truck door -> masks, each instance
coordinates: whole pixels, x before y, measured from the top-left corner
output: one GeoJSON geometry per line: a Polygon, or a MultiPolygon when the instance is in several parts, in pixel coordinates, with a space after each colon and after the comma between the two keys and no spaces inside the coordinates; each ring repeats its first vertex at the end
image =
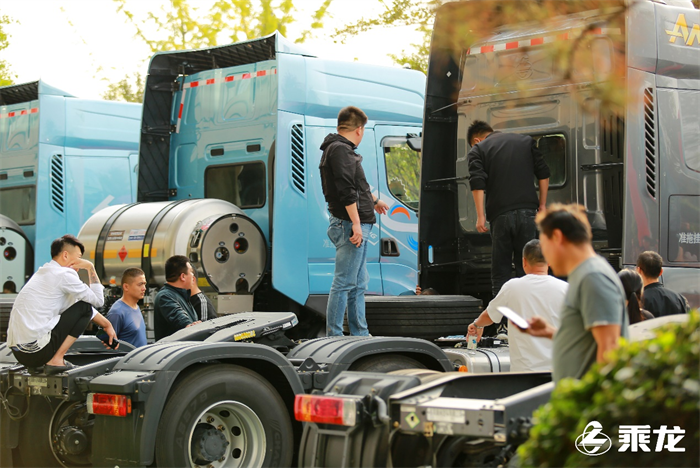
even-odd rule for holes
{"type": "Polygon", "coordinates": [[[378,217],[379,261],[383,287],[385,295],[397,295],[408,290],[413,290],[417,284],[418,216],[418,205],[420,186],[420,154],[408,146],[406,135],[410,133],[418,134],[421,127],[377,125],[375,130],[377,162],[379,175],[374,193],[389,205],[388,214],[378,217]]]}

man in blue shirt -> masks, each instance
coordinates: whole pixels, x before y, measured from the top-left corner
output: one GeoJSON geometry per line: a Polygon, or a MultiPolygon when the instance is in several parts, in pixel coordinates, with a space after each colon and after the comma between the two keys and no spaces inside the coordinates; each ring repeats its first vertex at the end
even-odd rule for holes
{"type": "Polygon", "coordinates": [[[146,281],[144,272],[138,268],[130,268],[124,271],[121,281],[121,285],[123,292],[123,297],[113,304],[106,318],[112,323],[114,329],[121,340],[129,343],[138,348],[147,344],[145,323],[137,302],[143,298],[146,290],[146,281]]]}

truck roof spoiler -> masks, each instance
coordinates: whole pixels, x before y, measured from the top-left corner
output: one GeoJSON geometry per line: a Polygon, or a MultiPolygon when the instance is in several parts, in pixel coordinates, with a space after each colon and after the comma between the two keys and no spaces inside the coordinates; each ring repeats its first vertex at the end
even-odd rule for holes
{"type": "Polygon", "coordinates": [[[159,52],[153,56],[149,65],[149,75],[155,74],[160,75],[171,75],[173,80],[180,74],[189,75],[212,69],[225,68],[275,59],[277,53],[282,53],[311,56],[306,50],[283,37],[278,31],[261,38],[226,45],[194,50],[187,50],[159,52]]]}
{"type": "Polygon", "coordinates": [[[31,82],[1,87],[0,88],[0,105],[10,105],[37,100],[40,94],[47,94],[68,97],[74,97],[74,96],[47,84],[40,80],[31,82]]]}
{"type": "Polygon", "coordinates": [[[284,38],[278,31],[262,38],[227,45],[195,50],[172,51],[156,53],[152,58],[149,67],[144,96],[141,140],[139,152],[140,167],[138,185],[138,201],[161,201],[168,200],[168,173],[171,126],[170,122],[173,93],[177,90],[176,80],[178,76],[195,74],[207,70],[225,68],[275,59],[278,53],[313,56],[297,45],[284,38]]]}

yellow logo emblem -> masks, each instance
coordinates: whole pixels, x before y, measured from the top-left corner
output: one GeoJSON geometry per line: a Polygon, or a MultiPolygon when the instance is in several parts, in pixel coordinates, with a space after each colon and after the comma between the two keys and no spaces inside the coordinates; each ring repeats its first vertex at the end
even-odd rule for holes
{"type": "Polygon", "coordinates": [[[684,14],[679,14],[672,31],[666,30],[667,35],[672,36],[668,39],[670,43],[675,43],[677,38],[682,38],[682,40],[686,45],[691,46],[695,43],[700,45],[700,25],[694,23],[689,32],[689,30],[686,19],[684,14]]]}

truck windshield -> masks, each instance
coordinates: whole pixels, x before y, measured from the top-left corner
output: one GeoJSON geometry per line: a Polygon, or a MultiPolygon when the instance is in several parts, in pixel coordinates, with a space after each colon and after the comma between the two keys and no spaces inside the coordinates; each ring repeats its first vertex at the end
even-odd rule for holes
{"type": "Polygon", "coordinates": [[[418,210],[420,187],[419,188],[420,154],[409,147],[405,137],[390,137],[384,139],[382,142],[385,160],[388,188],[395,197],[404,204],[413,210],[418,210]]]}
{"type": "Polygon", "coordinates": [[[36,188],[33,186],[23,186],[21,187],[16,187],[0,189],[0,213],[10,218],[20,225],[31,225],[35,223],[36,211],[36,188]]]}

